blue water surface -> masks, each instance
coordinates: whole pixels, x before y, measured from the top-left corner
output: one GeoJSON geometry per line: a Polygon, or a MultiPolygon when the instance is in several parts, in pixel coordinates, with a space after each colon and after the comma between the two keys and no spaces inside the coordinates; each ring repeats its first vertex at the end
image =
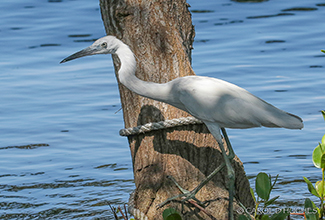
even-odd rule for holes
{"type": "MultiPolygon", "coordinates": [[[[110,55],[95,56],[72,62],[67,65],[59,65],[60,60],[76,51],[88,46],[96,39],[105,35],[100,13],[98,0],[53,0],[43,1],[21,0],[1,0],[0,5],[0,53],[0,166],[0,219],[94,219],[102,217],[112,218],[108,204],[115,206],[124,204],[134,188],[132,165],[127,139],[118,135],[118,131],[124,126],[117,84],[110,55]]],[[[248,176],[252,177],[261,171],[280,176],[273,196],[280,195],[279,204],[298,207],[302,205],[305,197],[309,197],[307,188],[301,177],[306,176],[313,181],[321,179],[320,171],[312,166],[311,153],[325,132],[325,123],[320,112],[325,106],[324,86],[325,82],[324,69],[325,55],[319,51],[325,48],[324,28],[325,0],[277,0],[244,2],[225,0],[216,1],[202,0],[189,0],[196,32],[192,61],[195,74],[219,78],[236,84],[282,109],[298,115],[303,118],[305,125],[303,130],[270,129],[264,128],[241,130],[227,130],[236,153],[243,162],[248,176]]]]}

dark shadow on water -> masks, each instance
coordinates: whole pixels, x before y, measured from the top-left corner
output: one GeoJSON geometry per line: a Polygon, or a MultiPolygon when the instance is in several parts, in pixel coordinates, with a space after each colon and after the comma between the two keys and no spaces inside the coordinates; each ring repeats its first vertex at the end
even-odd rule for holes
{"type": "Polygon", "coordinates": [[[268,1],[269,0],[232,0],[232,1],[240,3],[260,3],[268,1]]]}
{"type": "Polygon", "coordinates": [[[15,148],[18,149],[35,149],[41,147],[46,147],[50,146],[49,144],[41,143],[39,144],[30,144],[26,145],[14,146],[0,147],[0,150],[11,149],[15,148]]]}
{"type": "Polygon", "coordinates": [[[58,2],[62,2],[62,0],[48,0],[48,2],[53,3],[53,2],[57,3],[58,2]]]}
{"type": "Polygon", "coordinates": [[[74,40],[74,42],[94,42],[98,39],[86,39],[84,40],[74,40]]]}
{"type": "Polygon", "coordinates": [[[280,10],[285,12],[288,11],[313,11],[318,10],[317,8],[309,7],[295,7],[291,8],[280,10]]]}
{"type": "Polygon", "coordinates": [[[293,13],[279,13],[277,14],[267,15],[251,16],[245,17],[248,19],[253,19],[268,18],[274,17],[285,16],[291,16],[296,14],[293,13]]]}
{"type": "Polygon", "coordinates": [[[92,35],[90,34],[72,34],[67,36],[70,38],[76,38],[89,37],[92,35]]]}
{"type": "Polygon", "coordinates": [[[211,13],[215,11],[212,10],[191,10],[192,13],[211,13]]]}

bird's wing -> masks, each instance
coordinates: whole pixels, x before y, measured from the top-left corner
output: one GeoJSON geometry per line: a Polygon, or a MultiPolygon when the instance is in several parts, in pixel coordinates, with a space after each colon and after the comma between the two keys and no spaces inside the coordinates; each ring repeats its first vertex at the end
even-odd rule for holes
{"type": "Polygon", "coordinates": [[[255,96],[242,88],[227,82],[213,78],[203,77],[193,77],[183,83],[185,84],[180,83],[179,92],[179,99],[189,113],[203,121],[218,123],[221,127],[236,128],[247,128],[263,126],[270,127],[302,128],[302,120],[298,117],[283,111],[255,96]]]}

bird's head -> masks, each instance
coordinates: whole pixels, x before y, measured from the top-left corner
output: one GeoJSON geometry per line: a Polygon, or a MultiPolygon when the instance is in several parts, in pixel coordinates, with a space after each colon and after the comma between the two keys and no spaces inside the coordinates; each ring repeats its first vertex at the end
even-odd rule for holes
{"type": "Polygon", "coordinates": [[[84,49],[69,56],[61,61],[60,63],[62,63],[75,59],[82,57],[87,56],[98,54],[114,54],[117,50],[119,46],[120,42],[116,37],[112,36],[106,36],[97,40],[90,46],[84,49]]]}

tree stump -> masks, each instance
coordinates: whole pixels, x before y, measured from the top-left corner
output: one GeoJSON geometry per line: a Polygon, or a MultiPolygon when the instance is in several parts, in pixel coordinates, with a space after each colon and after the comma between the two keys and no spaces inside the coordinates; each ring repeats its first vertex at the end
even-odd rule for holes
{"type": "MultiPolygon", "coordinates": [[[[212,219],[188,202],[183,206],[180,201],[170,202],[161,208],[157,208],[158,204],[170,197],[181,193],[174,183],[166,177],[172,175],[184,189],[192,190],[207,176],[224,161],[217,143],[205,125],[186,125],[155,131],[128,137],[133,163],[134,179],[136,187],[134,198],[134,205],[150,219],[162,220],[162,211],[168,207],[173,207],[181,212],[184,219],[212,219]]],[[[100,0],[101,12],[107,34],[116,36],[129,46],[136,56],[137,62],[136,76],[142,80],[160,83],[164,83],[176,78],[194,74],[191,65],[191,51],[195,33],[187,3],[183,0],[100,0]]],[[[142,97],[134,93],[119,83],[119,88],[126,128],[138,126],[150,122],[156,122],[176,118],[189,116],[188,114],[167,104],[142,97]]],[[[205,209],[217,219],[227,219],[228,199],[226,172],[225,168],[216,175],[209,183],[200,190],[196,197],[203,202],[207,202],[205,209]]],[[[236,157],[233,164],[236,175],[235,189],[236,200],[240,202],[247,207],[253,207],[253,202],[249,188],[249,183],[246,177],[241,161],[236,157]]],[[[119,59],[113,55],[115,73],[118,74],[119,66],[119,59]]],[[[238,209],[238,205],[235,200],[235,214],[238,209]]]]}

